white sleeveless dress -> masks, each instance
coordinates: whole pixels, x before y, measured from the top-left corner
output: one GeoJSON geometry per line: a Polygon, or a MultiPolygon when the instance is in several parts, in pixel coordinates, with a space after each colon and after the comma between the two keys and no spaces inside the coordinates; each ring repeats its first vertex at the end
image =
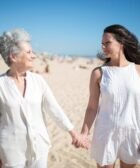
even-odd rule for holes
{"type": "Polygon", "coordinates": [[[102,78],[100,84],[100,98],[98,112],[94,127],[94,130],[91,147],[91,157],[95,159],[100,166],[109,165],[114,163],[117,158],[128,164],[140,163],[140,152],[138,152],[138,148],[140,145],[140,77],[136,69],[135,64],[131,63],[127,66],[123,67],[115,67],[105,66],[101,67],[102,71],[102,78]]]}

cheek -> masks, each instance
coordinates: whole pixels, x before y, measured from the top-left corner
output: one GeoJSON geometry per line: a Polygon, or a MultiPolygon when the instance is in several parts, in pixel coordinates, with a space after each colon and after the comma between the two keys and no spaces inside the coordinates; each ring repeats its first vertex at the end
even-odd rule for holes
{"type": "Polygon", "coordinates": [[[109,46],[108,49],[109,51],[115,53],[113,52],[118,52],[119,50],[118,46],[109,46]]]}
{"type": "Polygon", "coordinates": [[[115,49],[113,50],[115,53],[119,53],[120,51],[120,47],[117,46],[113,48],[115,49]]]}
{"type": "Polygon", "coordinates": [[[21,64],[27,64],[28,60],[26,57],[22,57],[20,60],[21,64]]]}
{"type": "Polygon", "coordinates": [[[109,46],[105,48],[104,49],[105,52],[109,52],[109,53],[113,51],[113,48],[110,46],[109,46]]]}
{"type": "Polygon", "coordinates": [[[24,62],[28,59],[26,57],[22,57],[21,60],[23,62],[24,62]]]}
{"type": "Polygon", "coordinates": [[[24,55],[22,58],[23,61],[25,61],[29,60],[29,56],[28,55],[24,55]]]}
{"type": "Polygon", "coordinates": [[[114,51],[118,52],[119,50],[120,52],[121,47],[122,46],[118,43],[115,43],[113,47],[114,51]]]}

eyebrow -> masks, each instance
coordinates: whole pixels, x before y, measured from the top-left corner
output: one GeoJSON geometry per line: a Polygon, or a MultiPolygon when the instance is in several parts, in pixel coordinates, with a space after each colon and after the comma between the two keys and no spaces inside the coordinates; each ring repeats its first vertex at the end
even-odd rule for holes
{"type": "Polygon", "coordinates": [[[106,41],[101,43],[104,45],[105,44],[108,44],[112,42],[113,41],[106,41]]]}

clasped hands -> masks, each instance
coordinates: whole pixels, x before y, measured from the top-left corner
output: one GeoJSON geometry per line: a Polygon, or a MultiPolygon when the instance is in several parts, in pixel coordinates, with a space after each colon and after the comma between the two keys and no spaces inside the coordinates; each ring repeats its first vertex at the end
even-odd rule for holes
{"type": "Polygon", "coordinates": [[[74,133],[73,131],[71,135],[72,137],[72,146],[73,144],[76,148],[80,148],[81,147],[82,148],[89,149],[90,146],[88,138],[88,135],[84,134],[78,134],[78,133],[74,131],[74,133]]]}

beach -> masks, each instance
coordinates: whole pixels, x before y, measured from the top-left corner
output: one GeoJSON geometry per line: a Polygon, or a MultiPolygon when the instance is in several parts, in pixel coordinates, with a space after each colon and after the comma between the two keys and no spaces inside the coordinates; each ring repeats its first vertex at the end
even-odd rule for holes
{"type": "MultiPolygon", "coordinates": [[[[49,85],[53,92],[58,102],[61,106],[66,114],[74,125],[76,130],[80,132],[86,109],[88,101],[89,95],[89,87],[90,75],[92,71],[95,67],[99,66],[101,62],[97,60],[90,60],[86,58],[68,59],[59,59],[61,58],[49,59],[40,57],[36,59],[35,64],[33,71],[41,74],[49,85]],[[46,65],[50,65],[47,67],[46,65]]],[[[56,124],[51,118],[50,116],[47,116],[48,124],[48,130],[52,144],[49,155],[48,162],[48,167],[51,168],[96,168],[96,164],[95,161],[90,159],[90,151],[83,149],[78,149],[74,148],[71,144],[71,138],[69,134],[65,131],[59,128],[56,124]]],[[[4,72],[8,67],[0,59],[0,72],[4,72]]],[[[115,168],[119,168],[119,162],[117,160],[115,168]]],[[[90,134],[90,139],[91,141],[93,128],[92,127],[90,134]]]]}
{"type": "MultiPolygon", "coordinates": [[[[59,62],[57,60],[50,62],[50,72],[46,77],[47,80],[57,100],[64,110],[67,115],[71,120],[74,125],[76,129],[79,133],[81,128],[88,100],[89,94],[88,89],[89,91],[89,86],[90,74],[93,68],[94,68],[92,63],[92,65],[87,64],[88,60],[84,59],[78,59],[73,62],[69,62],[65,61],[59,62]]],[[[50,152],[49,159],[48,163],[50,168],[59,168],[57,167],[66,168],[91,168],[96,167],[96,166],[95,162],[90,160],[89,153],[89,152],[83,149],[78,149],[74,148],[71,144],[71,138],[68,133],[65,132],[61,130],[56,125],[53,121],[49,120],[49,135],[51,136],[52,144],[52,148],[50,152]]]]}

